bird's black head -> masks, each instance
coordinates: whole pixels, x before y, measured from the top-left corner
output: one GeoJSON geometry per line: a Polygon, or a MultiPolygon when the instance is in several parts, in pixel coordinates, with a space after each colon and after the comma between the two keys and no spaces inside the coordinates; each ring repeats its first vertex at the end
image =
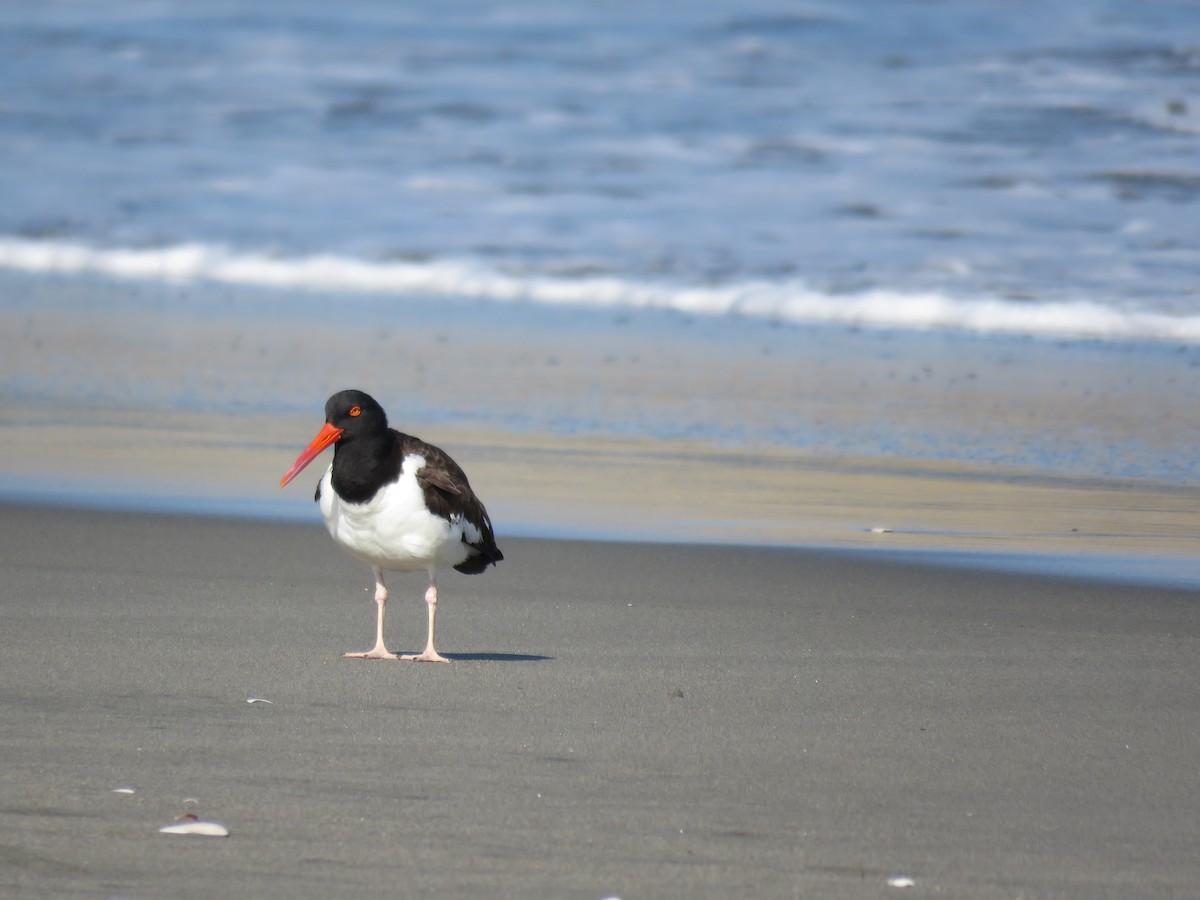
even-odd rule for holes
{"type": "Polygon", "coordinates": [[[361,390],[344,390],[330,397],[325,406],[326,422],[342,431],[341,441],[348,440],[358,436],[386,431],[388,425],[386,413],[374,398],[361,390]]]}
{"type": "Polygon", "coordinates": [[[386,458],[388,454],[386,447],[389,437],[386,414],[377,402],[366,393],[356,390],[345,390],[330,397],[326,405],[326,423],[279,482],[281,488],[291,482],[310,462],[331,445],[335,445],[335,455],[338,447],[348,445],[357,448],[350,453],[369,460],[386,458]]]}

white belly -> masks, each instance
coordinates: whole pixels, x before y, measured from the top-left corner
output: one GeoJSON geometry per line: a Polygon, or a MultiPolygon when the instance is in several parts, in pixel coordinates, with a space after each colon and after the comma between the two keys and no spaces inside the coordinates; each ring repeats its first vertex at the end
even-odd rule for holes
{"type": "Polygon", "coordinates": [[[380,489],[372,499],[362,504],[347,503],[338,497],[331,484],[332,465],[325,473],[320,484],[320,507],[326,526],[334,540],[356,558],[368,564],[399,571],[427,571],[437,567],[452,566],[465,560],[470,549],[463,541],[464,522],[460,519],[447,520],[431,513],[426,507],[422,490],[415,474],[426,463],[423,457],[413,455],[404,460],[400,479],[380,489]]]}

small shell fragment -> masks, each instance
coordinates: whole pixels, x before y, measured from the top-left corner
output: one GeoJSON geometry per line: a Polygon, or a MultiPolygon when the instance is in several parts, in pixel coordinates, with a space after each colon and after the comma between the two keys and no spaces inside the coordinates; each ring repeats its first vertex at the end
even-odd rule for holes
{"type": "Polygon", "coordinates": [[[180,817],[174,822],[159,829],[160,833],[166,834],[211,836],[224,837],[229,836],[229,830],[222,824],[212,820],[201,819],[194,814],[188,813],[180,817]]]}
{"type": "Polygon", "coordinates": [[[273,704],[273,701],[267,699],[255,697],[250,697],[245,701],[249,704],[254,704],[258,703],[267,704],[273,704]]]}
{"type": "Polygon", "coordinates": [[[893,529],[881,526],[874,526],[869,529],[869,532],[873,534],[888,534],[893,533],[893,529]]]}
{"type": "Polygon", "coordinates": [[[915,880],[906,875],[897,875],[888,879],[888,885],[892,887],[901,888],[907,888],[915,886],[915,880]]]}
{"type": "Polygon", "coordinates": [[[112,789],[112,793],[127,795],[131,795],[136,793],[136,788],[129,786],[120,786],[112,789]]]}

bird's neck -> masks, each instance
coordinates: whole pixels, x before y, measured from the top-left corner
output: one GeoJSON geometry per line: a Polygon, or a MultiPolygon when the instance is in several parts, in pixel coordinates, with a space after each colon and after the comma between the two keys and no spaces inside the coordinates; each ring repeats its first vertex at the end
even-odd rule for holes
{"type": "Polygon", "coordinates": [[[332,480],[333,488],[345,501],[362,503],[370,500],[381,487],[394,477],[395,461],[394,457],[395,441],[391,431],[385,431],[379,434],[360,435],[350,440],[341,441],[336,445],[333,463],[332,480]]]}

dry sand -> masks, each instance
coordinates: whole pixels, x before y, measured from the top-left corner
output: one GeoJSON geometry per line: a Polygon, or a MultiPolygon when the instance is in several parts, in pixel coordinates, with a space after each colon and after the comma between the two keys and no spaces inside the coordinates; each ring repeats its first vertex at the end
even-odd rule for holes
{"type": "MultiPolygon", "coordinates": [[[[446,576],[438,637],[453,666],[351,661],[338,656],[371,638],[370,572],[341,555],[318,526],[8,506],[0,507],[3,750],[0,777],[0,894],[7,896],[110,896],[770,897],[1126,898],[1195,896],[1200,879],[1199,606],[1191,592],[909,565],[862,554],[500,538],[508,559],[484,577],[446,576]],[[163,836],[157,829],[190,807],[229,826],[230,838],[163,836]],[[914,888],[889,887],[896,876],[912,877],[914,888]]],[[[388,638],[399,649],[413,648],[424,632],[420,579],[395,577],[388,638]]]]}

